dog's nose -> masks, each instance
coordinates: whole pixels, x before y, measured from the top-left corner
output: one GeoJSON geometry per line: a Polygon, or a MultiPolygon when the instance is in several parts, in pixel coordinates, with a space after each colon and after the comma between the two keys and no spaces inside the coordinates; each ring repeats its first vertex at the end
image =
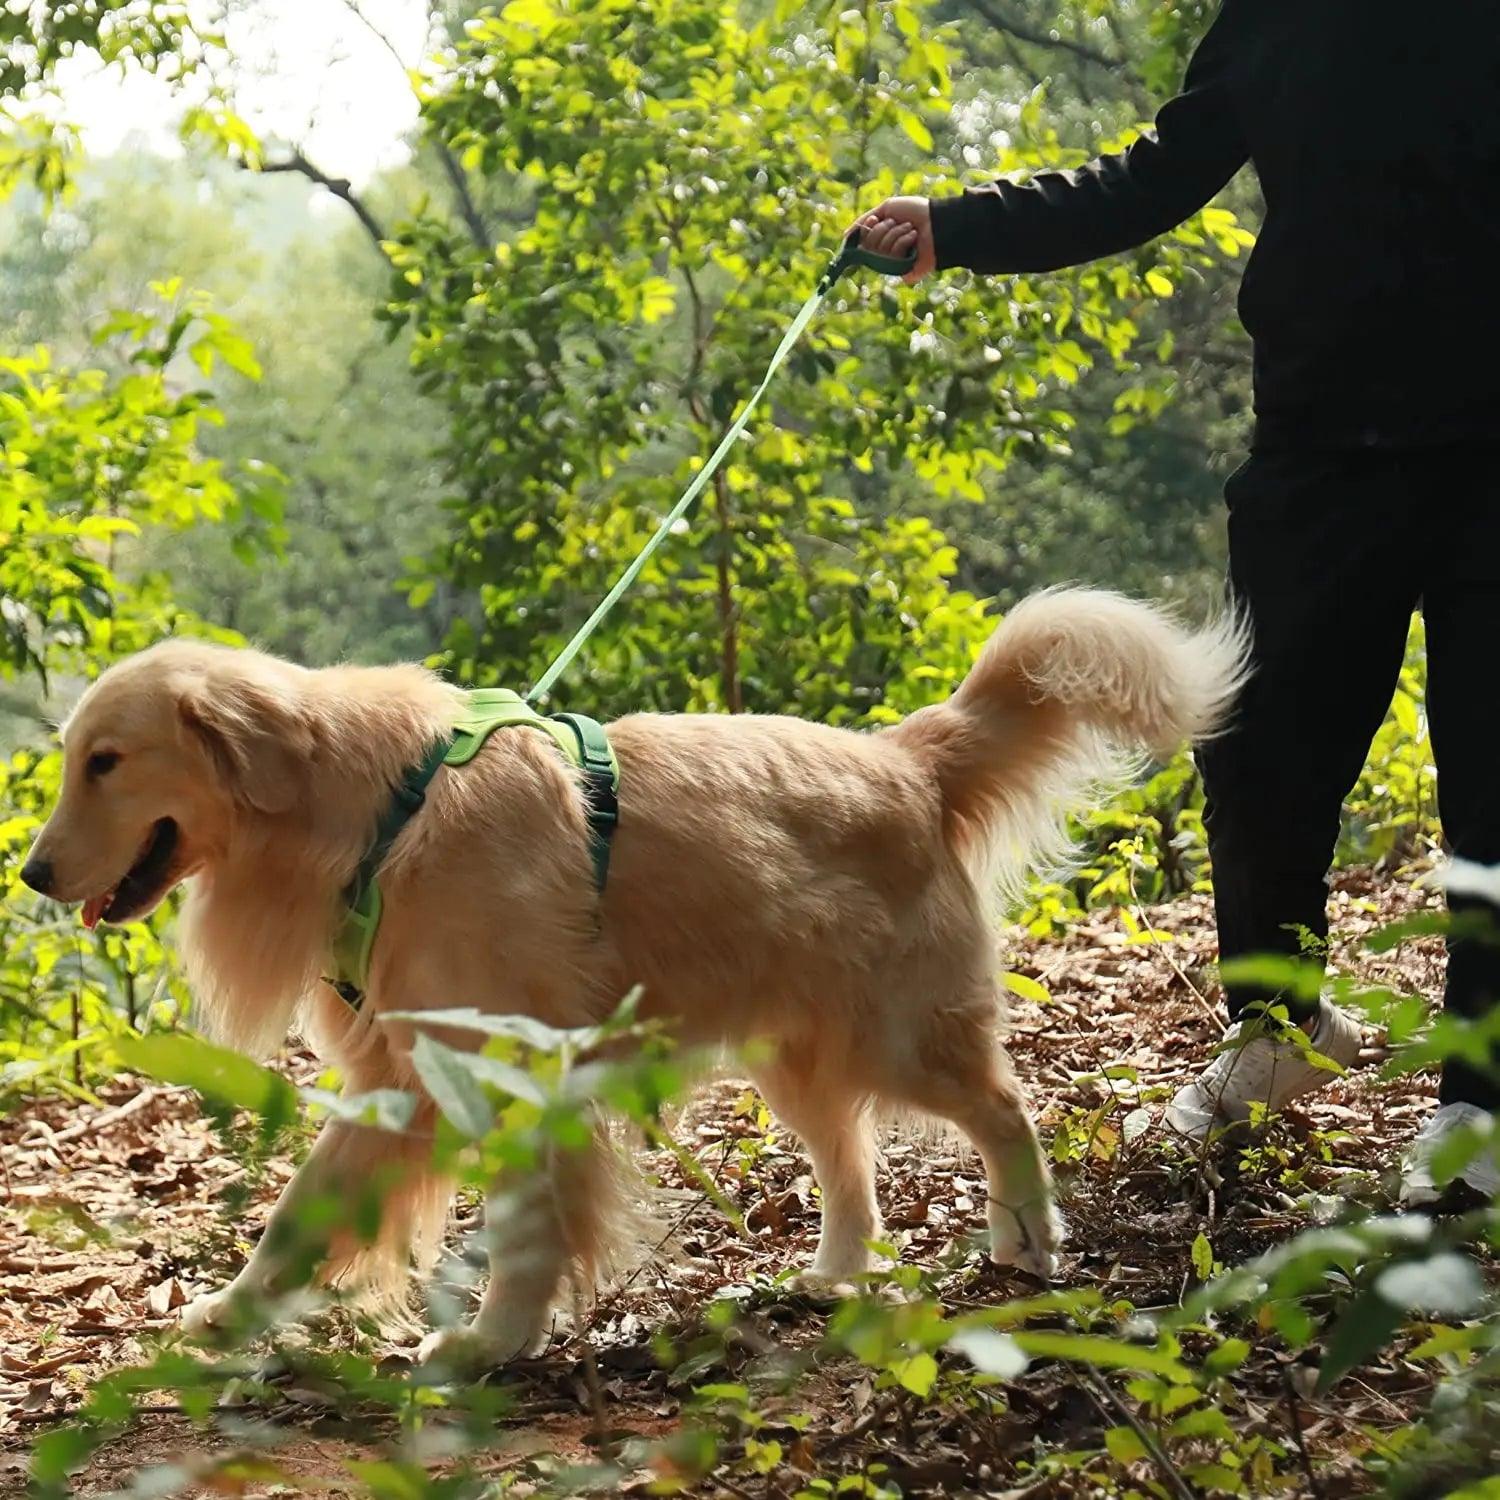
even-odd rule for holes
{"type": "Polygon", "coordinates": [[[54,874],[50,861],[33,857],[26,862],[21,871],[21,879],[31,889],[44,896],[50,894],[54,878],[54,874]]]}

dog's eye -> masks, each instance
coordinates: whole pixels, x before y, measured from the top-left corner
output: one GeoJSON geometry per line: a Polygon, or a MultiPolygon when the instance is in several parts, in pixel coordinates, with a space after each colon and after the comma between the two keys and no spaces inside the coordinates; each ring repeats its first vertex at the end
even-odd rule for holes
{"type": "Polygon", "coordinates": [[[90,755],[86,763],[86,775],[91,780],[100,778],[116,767],[122,757],[116,751],[99,751],[90,755]]]}

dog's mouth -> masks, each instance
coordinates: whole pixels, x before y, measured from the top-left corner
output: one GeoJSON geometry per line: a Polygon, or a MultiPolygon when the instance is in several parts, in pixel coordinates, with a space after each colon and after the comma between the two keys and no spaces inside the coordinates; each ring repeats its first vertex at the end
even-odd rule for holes
{"type": "Polygon", "coordinates": [[[118,883],[106,891],[84,902],[81,915],[85,927],[92,929],[101,921],[116,923],[128,921],[154,907],[174,883],[173,864],[179,841],[178,824],[168,816],[155,823],[134,863],[118,883]]]}

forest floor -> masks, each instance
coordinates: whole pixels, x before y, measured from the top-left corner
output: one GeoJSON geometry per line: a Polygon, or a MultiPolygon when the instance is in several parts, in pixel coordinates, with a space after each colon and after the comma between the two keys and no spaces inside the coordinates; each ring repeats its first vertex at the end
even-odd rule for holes
{"type": "MultiPolygon", "coordinates": [[[[1274,1138],[1282,1161],[1215,1181],[1165,1135],[1160,1103],[1214,1043],[1222,1024],[1210,1003],[1212,933],[1206,899],[1194,897],[1145,913],[1170,942],[1131,942],[1131,920],[1105,914],[1042,942],[1014,933],[1009,966],[1046,986],[1049,1003],[1016,1002],[1010,1047],[1050,1137],[1059,1130],[1077,1149],[1057,1170],[1069,1229],[1058,1280],[1148,1309],[1173,1306],[1194,1283],[1193,1243],[1204,1234],[1217,1261],[1232,1266],[1309,1223],[1308,1199],[1386,1201],[1400,1151],[1432,1104],[1430,1078],[1380,1082],[1373,1067],[1349,1074],[1288,1115],[1274,1138]],[[1115,1064],[1136,1070],[1136,1082],[1100,1079],[1115,1064]],[[1114,1092],[1119,1104],[1094,1123],[1094,1110],[1114,1092]]],[[[143,1357],[173,1327],[177,1307],[231,1269],[238,1251],[219,1196],[241,1171],[189,1093],[117,1080],[91,1105],[49,1096],[0,1121],[0,1495],[22,1493],[29,1443],[69,1417],[101,1374],[143,1357]]],[[[676,1426],[691,1383],[659,1363],[652,1330],[693,1328],[714,1296],[809,1259],[818,1217],[806,1161],[793,1140],[763,1133],[740,1085],[727,1080],[705,1089],[678,1120],[676,1132],[747,1218],[743,1236],[667,1156],[651,1161],[662,1182],[672,1237],[623,1289],[604,1294],[585,1331],[506,1373],[516,1402],[484,1470],[508,1474],[521,1495],[562,1464],[594,1461],[600,1440],[662,1437],[676,1426]]],[[[885,1465],[885,1478],[907,1494],[969,1492],[1043,1496],[1089,1494],[1087,1471],[1048,1478],[1027,1466],[1039,1452],[1087,1449],[1117,1420],[1066,1366],[1041,1361],[1008,1388],[1003,1413],[892,1405],[851,1358],[813,1359],[793,1394],[768,1398],[762,1409],[801,1467],[836,1476],[885,1465]],[[800,1436],[782,1414],[810,1417],[800,1436]]],[[[1293,1447],[1295,1415],[1323,1497],[1365,1492],[1368,1435],[1408,1424],[1430,1392],[1431,1370],[1390,1351],[1321,1399],[1294,1397],[1285,1356],[1266,1339],[1237,1374],[1231,1421],[1293,1447]]],[[[889,1235],[905,1261],[929,1265],[982,1226],[984,1191],[976,1161],[949,1142],[904,1138],[887,1146],[879,1187],[889,1235]]],[[[317,1391],[288,1385],[271,1417],[279,1466],[296,1481],[206,1480],[181,1494],[354,1494],[348,1462],[380,1454],[393,1432],[342,1411],[317,1391]]],[[[1435,940],[1419,938],[1380,958],[1357,950],[1360,936],[1431,901],[1422,891],[1350,872],[1334,892],[1338,963],[1368,982],[1435,995],[1443,962],[1435,940]]],[[[94,1456],[77,1480],[80,1495],[113,1493],[150,1466],[224,1452],[232,1440],[166,1404],[149,1410],[94,1456]]],[[[798,1298],[752,1298],[733,1346],[691,1382],[733,1380],[767,1353],[816,1349],[828,1314],[798,1298]]],[[[971,1256],[940,1283],[948,1307],[981,1306],[1037,1290],[971,1256]]],[[[236,1232],[252,1240],[290,1163],[276,1159],[236,1232]]],[[[317,1067],[296,1054],[287,1064],[302,1079],[317,1067]]],[[[730,1479],[702,1491],[750,1493],[730,1479]]],[[[381,1351],[397,1369],[411,1347],[381,1351]]],[[[643,1469],[625,1487],[647,1492],[643,1469]]]]}

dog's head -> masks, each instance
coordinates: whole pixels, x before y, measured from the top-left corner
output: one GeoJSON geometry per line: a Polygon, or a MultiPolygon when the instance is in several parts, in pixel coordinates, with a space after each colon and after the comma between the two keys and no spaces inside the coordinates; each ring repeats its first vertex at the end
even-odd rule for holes
{"type": "Polygon", "coordinates": [[[175,640],[159,645],[110,669],[85,693],[65,728],[62,794],[36,840],[21,876],[33,889],[62,902],[83,902],[85,923],[129,921],[149,913],[177,883],[221,857],[244,818],[290,813],[304,798],[313,738],[296,689],[302,670],[256,653],[175,640]]]}

